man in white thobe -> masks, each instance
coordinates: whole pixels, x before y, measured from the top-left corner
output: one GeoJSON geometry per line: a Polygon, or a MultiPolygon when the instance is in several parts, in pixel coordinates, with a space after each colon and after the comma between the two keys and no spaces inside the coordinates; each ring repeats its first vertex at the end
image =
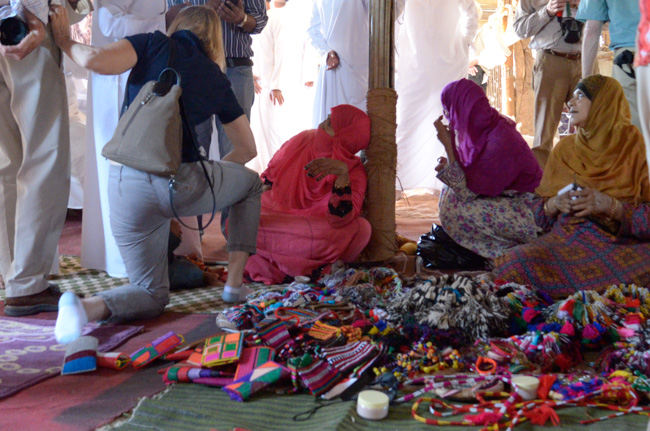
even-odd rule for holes
{"type": "Polygon", "coordinates": [[[369,31],[368,0],[314,0],[310,25],[308,32],[311,42],[320,56],[320,67],[316,87],[312,126],[315,129],[329,114],[332,107],[342,104],[350,104],[366,112],[366,97],[368,89],[369,47],[369,31]]]}
{"type": "Polygon", "coordinates": [[[259,108],[255,113],[261,125],[254,129],[258,156],[248,166],[260,173],[264,170],[276,151],[290,138],[302,131],[311,128],[311,115],[307,115],[313,106],[313,97],[309,97],[313,89],[304,84],[314,81],[318,65],[318,61],[315,55],[310,56],[305,53],[314,50],[307,42],[307,31],[311,9],[305,9],[306,4],[311,5],[311,0],[293,0],[287,3],[283,0],[271,1],[271,9],[267,13],[269,19],[267,25],[255,41],[256,62],[262,90],[258,101],[259,108]],[[310,65],[314,70],[309,74],[310,65]],[[307,58],[313,60],[309,64],[307,58]]]}
{"type": "MultiPolygon", "coordinates": [[[[4,314],[10,316],[24,316],[46,311],[56,311],[61,293],[56,286],[47,281],[65,219],[70,183],[70,150],[68,109],[64,77],[61,69],[62,51],[55,45],[48,15],[50,1],[44,0],[0,0],[0,18],[22,20],[28,26],[28,33],[18,44],[0,45],[0,274],[5,283],[4,314]]],[[[90,11],[90,4],[86,1],[66,0],[53,3],[66,6],[72,20],[77,22],[90,11]]]]}
{"type": "Polygon", "coordinates": [[[397,39],[396,90],[398,94],[397,108],[398,182],[396,187],[405,189],[426,188],[436,188],[437,180],[434,168],[436,159],[442,155],[445,149],[437,143],[436,131],[432,123],[442,114],[441,93],[446,84],[466,77],[469,64],[469,48],[478,30],[478,11],[473,0],[407,0],[405,6],[404,15],[398,19],[399,26],[397,39]]]}
{"type": "MultiPolygon", "coordinates": [[[[109,76],[90,73],[87,127],[88,137],[86,152],[86,167],[84,179],[84,216],[82,220],[82,232],[81,265],[86,268],[104,270],[112,277],[127,277],[126,270],[111,230],[109,216],[108,189],[108,174],[110,162],[101,155],[102,148],[111,138],[117,125],[129,72],[115,76],[109,76]]],[[[166,0],[94,0],[95,12],[92,18],[92,46],[102,46],[135,34],[159,31],[165,32],[166,0]]]]}

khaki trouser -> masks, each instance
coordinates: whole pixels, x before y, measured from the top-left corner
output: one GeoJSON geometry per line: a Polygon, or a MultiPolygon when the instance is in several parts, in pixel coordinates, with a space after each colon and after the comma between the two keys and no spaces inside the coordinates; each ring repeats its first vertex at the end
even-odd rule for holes
{"type": "Polygon", "coordinates": [[[533,69],[533,87],[535,94],[535,134],[533,146],[533,152],[541,167],[544,168],[550,154],[561,117],[564,105],[569,101],[581,77],[581,59],[572,60],[551,54],[540,50],[537,55],[533,69]]]}
{"type": "MultiPolygon", "coordinates": [[[[637,80],[632,78],[628,75],[618,65],[613,65],[612,70],[612,77],[618,81],[623,88],[625,96],[629,104],[631,113],[631,123],[641,129],[641,124],[637,100],[637,80]]],[[[614,55],[616,57],[623,51],[628,50],[634,53],[637,50],[633,47],[623,47],[615,50],[614,55]]],[[[628,70],[626,65],[624,70],[628,70]]],[[[646,93],[646,99],[648,96],[646,93]]]]}
{"type": "Polygon", "coordinates": [[[50,271],[65,219],[70,185],[70,156],[68,108],[62,65],[61,53],[54,43],[48,25],[45,39],[41,46],[19,61],[0,56],[0,273],[5,281],[8,298],[38,293],[46,289],[48,284],[46,278],[50,271]]]}
{"type": "Polygon", "coordinates": [[[648,162],[648,166],[650,169],[650,65],[636,67],[637,87],[638,113],[640,120],[640,125],[645,141],[646,155],[648,162]]]}
{"type": "Polygon", "coordinates": [[[256,252],[257,237],[261,206],[262,182],[256,173],[237,163],[209,161],[204,165],[213,183],[213,191],[209,186],[200,163],[183,163],[175,177],[173,196],[174,210],[171,206],[169,179],[152,175],[124,166],[111,165],[109,173],[108,189],[111,227],[128,273],[129,283],[97,294],[103,298],[111,313],[108,323],[118,323],[135,319],[142,319],[154,317],[162,313],[169,300],[168,260],[167,256],[170,222],[175,216],[174,211],[182,217],[211,213],[215,202],[217,211],[230,206],[227,252],[242,251],[252,254],[256,252]]]}

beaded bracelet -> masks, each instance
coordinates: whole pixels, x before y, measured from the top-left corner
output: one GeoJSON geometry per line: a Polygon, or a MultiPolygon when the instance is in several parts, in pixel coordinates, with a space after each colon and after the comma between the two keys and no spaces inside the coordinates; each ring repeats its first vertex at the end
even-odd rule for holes
{"type": "Polygon", "coordinates": [[[486,357],[480,356],[475,365],[476,373],[483,376],[492,374],[496,373],[497,369],[497,363],[493,359],[486,357]]]}
{"type": "Polygon", "coordinates": [[[511,344],[507,342],[499,340],[491,340],[490,343],[490,348],[494,351],[500,356],[504,357],[504,361],[511,359],[516,356],[519,350],[511,344]]]}
{"type": "Polygon", "coordinates": [[[543,207],[543,210],[546,215],[550,217],[554,215],[553,211],[552,213],[548,205],[551,199],[552,198],[550,198],[545,200],[543,207]]]}

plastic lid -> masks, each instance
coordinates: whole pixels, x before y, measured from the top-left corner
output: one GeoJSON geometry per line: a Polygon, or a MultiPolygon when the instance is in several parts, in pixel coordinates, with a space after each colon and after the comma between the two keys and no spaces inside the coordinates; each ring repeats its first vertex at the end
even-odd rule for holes
{"type": "Polygon", "coordinates": [[[383,409],[388,407],[389,403],[389,399],[387,395],[382,392],[373,390],[366,390],[359,393],[358,398],[358,405],[364,408],[371,409],[383,409]]]}
{"type": "Polygon", "coordinates": [[[539,385],[539,379],[535,377],[529,376],[513,376],[511,380],[512,384],[516,385],[519,388],[525,391],[536,391],[539,385]]]}

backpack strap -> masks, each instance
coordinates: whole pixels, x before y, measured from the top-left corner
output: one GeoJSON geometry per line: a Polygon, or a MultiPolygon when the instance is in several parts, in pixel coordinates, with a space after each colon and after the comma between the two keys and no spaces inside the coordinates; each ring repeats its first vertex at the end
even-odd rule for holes
{"type": "MultiPolygon", "coordinates": [[[[133,70],[131,70],[128,77],[127,82],[125,86],[123,102],[120,112],[120,116],[125,113],[129,106],[129,90],[132,82],[133,70]]],[[[165,69],[169,68],[173,68],[174,63],[177,56],[177,49],[172,39],[168,37],[169,45],[169,55],[167,63],[165,69]]]]}
{"type": "MultiPolygon", "coordinates": [[[[199,231],[202,238],[204,230],[210,225],[214,218],[217,210],[216,203],[216,197],[214,193],[214,182],[210,177],[205,166],[207,161],[207,157],[202,156],[193,131],[187,118],[183,101],[182,93],[179,99],[180,110],[183,126],[183,130],[189,133],[195,151],[207,182],[211,191],[213,202],[213,207],[210,219],[204,227],[203,221],[201,216],[197,217],[198,228],[193,228],[185,224],[178,215],[174,207],[173,200],[173,196],[175,189],[175,183],[174,178],[170,179],[169,187],[170,201],[172,212],[181,225],[188,229],[192,230],[199,231]]],[[[174,69],[175,62],[177,55],[176,43],[169,37],[170,49],[170,53],[167,68],[174,69]]]]}

